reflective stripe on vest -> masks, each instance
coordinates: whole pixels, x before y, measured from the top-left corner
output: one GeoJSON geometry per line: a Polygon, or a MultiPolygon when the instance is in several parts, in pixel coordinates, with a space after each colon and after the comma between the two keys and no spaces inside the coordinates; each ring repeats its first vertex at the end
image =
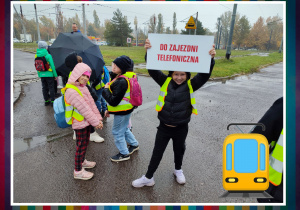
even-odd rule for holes
{"type": "MultiPolygon", "coordinates": [[[[65,105],[66,109],[65,112],[65,116],[67,124],[71,125],[73,122],[73,118],[77,120],[78,121],[83,121],[84,118],[75,107],[65,101],[65,105]]],[[[62,91],[63,95],[67,88],[70,88],[76,90],[83,98],[83,96],[80,90],[75,86],[70,84],[66,84],[66,87],[62,89],[62,91]]]]}
{"type": "MultiPolygon", "coordinates": [[[[159,94],[158,99],[155,110],[159,112],[161,111],[165,103],[165,98],[167,95],[167,89],[170,82],[172,78],[168,76],[165,82],[162,86],[159,94]]],[[[196,102],[194,97],[192,85],[190,80],[187,81],[187,82],[189,89],[191,101],[192,109],[192,113],[196,115],[198,114],[196,107],[196,102]]]]}
{"type": "MultiPolygon", "coordinates": [[[[109,112],[116,112],[125,111],[129,110],[133,108],[133,105],[129,102],[131,98],[130,97],[130,84],[128,79],[126,79],[127,83],[128,83],[128,87],[126,92],[123,98],[120,103],[116,106],[112,106],[108,104],[108,106],[107,107],[109,112]]],[[[132,78],[136,74],[132,72],[126,72],[126,73],[122,75],[128,78],[132,78]]],[[[110,92],[112,92],[110,87],[112,84],[116,79],[113,79],[109,84],[109,88],[110,92]]]]}
{"type": "Polygon", "coordinates": [[[156,105],[156,109],[155,110],[159,112],[161,111],[165,103],[165,98],[167,95],[167,88],[172,78],[171,77],[167,77],[166,81],[165,81],[160,90],[157,103],[156,105]]]}
{"type": "Polygon", "coordinates": [[[273,151],[272,152],[270,155],[269,160],[269,179],[272,184],[276,186],[280,185],[282,180],[283,164],[283,129],[273,151]]]}
{"type": "Polygon", "coordinates": [[[98,90],[104,87],[105,85],[103,81],[104,77],[104,68],[103,70],[103,74],[102,72],[101,80],[99,84],[95,86],[95,89],[98,90]]]}
{"type": "Polygon", "coordinates": [[[192,113],[196,115],[198,115],[198,113],[196,107],[196,103],[194,95],[193,90],[191,83],[191,82],[190,78],[187,82],[187,83],[189,87],[191,101],[192,109],[192,113]]]}

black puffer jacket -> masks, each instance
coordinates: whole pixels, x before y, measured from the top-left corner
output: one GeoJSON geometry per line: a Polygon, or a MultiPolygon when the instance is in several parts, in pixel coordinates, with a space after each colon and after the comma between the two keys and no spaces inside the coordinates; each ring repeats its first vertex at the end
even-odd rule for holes
{"type": "MultiPolygon", "coordinates": [[[[120,103],[124,96],[128,88],[128,84],[125,78],[119,78],[115,80],[110,87],[112,92],[112,94],[108,88],[104,88],[102,95],[107,102],[110,106],[116,106],[120,103]]],[[[126,115],[132,112],[133,110],[134,109],[129,109],[131,110],[116,112],[110,112],[111,114],[120,115],[126,115]]]]}
{"type": "MultiPolygon", "coordinates": [[[[158,118],[162,123],[175,126],[189,123],[191,118],[192,110],[189,89],[188,85],[186,81],[178,86],[173,79],[171,80],[168,87],[167,94],[165,98],[165,104],[162,110],[158,114],[158,118]]],[[[198,73],[195,77],[191,79],[191,83],[194,92],[197,90],[207,82],[211,74],[213,67],[215,63],[214,59],[211,60],[210,72],[209,74],[203,73],[198,73]]],[[[151,77],[161,86],[163,85],[167,78],[167,76],[160,71],[154,70],[148,70],[151,77]]]]}
{"type": "MultiPolygon", "coordinates": [[[[274,103],[259,121],[259,123],[263,123],[266,127],[265,131],[262,130],[260,126],[256,126],[252,133],[258,133],[264,135],[267,139],[269,143],[269,144],[273,141],[277,142],[283,128],[283,99],[282,97],[278,99],[274,102],[274,103]]],[[[282,183],[278,186],[275,186],[271,183],[269,183],[269,187],[266,191],[272,196],[273,196],[276,202],[283,202],[283,181],[280,182],[282,183]]],[[[270,149],[270,153],[272,152],[270,149]]],[[[284,180],[283,178],[281,179],[284,180]]],[[[265,199],[260,199],[263,200],[265,199]]]]}

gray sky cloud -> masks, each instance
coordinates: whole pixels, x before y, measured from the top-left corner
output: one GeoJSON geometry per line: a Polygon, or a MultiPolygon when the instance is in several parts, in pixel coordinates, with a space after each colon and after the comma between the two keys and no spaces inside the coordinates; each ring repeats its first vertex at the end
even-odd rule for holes
{"type": "MultiPolygon", "coordinates": [[[[272,17],[278,15],[282,18],[284,18],[284,2],[271,3],[267,2],[211,2],[137,2],[118,2],[110,3],[96,1],[98,2],[93,2],[85,3],[86,7],[86,17],[89,22],[93,22],[93,11],[96,10],[102,25],[105,19],[110,19],[113,17],[113,13],[118,8],[121,10],[122,14],[127,16],[130,23],[131,23],[132,29],[135,15],[138,20],[138,27],[144,30],[149,19],[154,13],[156,16],[161,13],[166,27],[170,27],[172,30],[173,17],[173,13],[176,12],[177,20],[177,28],[179,31],[184,28],[186,23],[191,15],[193,15],[198,11],[198,18],[202,23],[204,28],[207,28],[211,31],[216,31],[215,27],[217,20],[224,12],[233,10],[233,4],[238,3],[237,11],[241,16],[245,15],[252,26],[261,15],[263,18],[272,17]]],[[[55,21],[55,13],[54,4],[35,2],[25,2],[21,4],[22,6],[23,14],[29,19],[35,18],[34,8],[33,4],[36,3],[39,16],[45,15],[55,21]]],[[[82,22],[82,3],[66,2],[61,7],[64,16],[68,18],[73,17],[77,12],[82,22]]],[[[20,3],[14,5],[19,13],[20,10],[20,3]]]]}

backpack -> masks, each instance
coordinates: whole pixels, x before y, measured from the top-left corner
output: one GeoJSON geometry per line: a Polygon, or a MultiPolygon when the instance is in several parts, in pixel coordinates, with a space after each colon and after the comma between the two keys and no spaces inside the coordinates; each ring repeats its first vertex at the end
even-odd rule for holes
{"type": "Polygon", "coordinates": [[[58,126],[58,127],[63,128],[71,127],[71,124],[68,124],[66,120],[65,114],[66,110],[65,103],[65,92],[68,87],[68,83],[65,88],[62,89],[62,93],[63,95],[56,99],[55,99],[53,103],[54,115],[55,120],[58,126]]]}
{"type": "Polygon", "coordinates": [[[45,58],[46,57],[37,57],[36,56],[34,65],[37,71],[48,71],[48,70],[50,67],[48,63],[45,58]]]}
{"type": "MultiPolygon", "coordinates": [[[[137,76],[135,75],[131,78],[129,78],[123,75],[122,75],[118,77],[122,77],[129,81],[130,87],[130,97],[131,99],[129,101],[132,105],[137,107],[138,106],[142,105],[142,92],[141,87],[137,80],[137,76]]],[[[122,98],[127,101],[129,100],[126,98],[122,98]]]]}
{"type": "Polygon", "coordinates": [[[106,66],[103,66],[104,76],[103,80],[101,81],[105,84],[108,83],[110,78],[109,72],[106,66]]]}
{"type": "Polygon", "coordinates": [[[72,125],[67,124],[65,117],[65,106],[64,95],[63,95],[56,99],[55,99],[53,103],[54,115],[55,120],[58,126],[58,127],[62,128],[66,128],[71,126],[72,125]]]}

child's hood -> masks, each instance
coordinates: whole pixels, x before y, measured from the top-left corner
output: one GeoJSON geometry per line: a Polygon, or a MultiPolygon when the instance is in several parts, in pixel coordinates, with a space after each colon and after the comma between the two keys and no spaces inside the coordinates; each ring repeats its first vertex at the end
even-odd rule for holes
{"type": "Polygon", "coordinates": [[[42,57],[48,55],[48,51],[45,49],[37,49],[37,54],[36,52],[37,56],[38,57],[42,57]]]}
{"type": "Polygon", "coordinates": [[[78,79],[84,72],[89,71],[91,74],[92,72],[92,71],[90,67],[86,64],[82,63],[78,63],[74,68],[72,72],[68,81],[68,83],[72,83],[76,84],[75,83],[78,79]]]}

